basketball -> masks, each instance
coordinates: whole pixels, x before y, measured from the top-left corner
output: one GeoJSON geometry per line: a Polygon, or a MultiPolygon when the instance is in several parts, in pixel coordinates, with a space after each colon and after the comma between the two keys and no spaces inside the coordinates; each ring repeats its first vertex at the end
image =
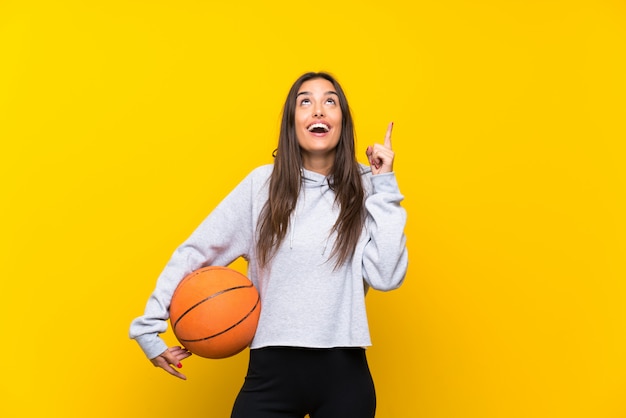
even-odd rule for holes
{"type": "Polygon", "coordinates": [[[174,334],[180,343],[190,352],[205,358],[218,359],[233,356],[248,347],[255,334],[261,308],[260,296],[250,280],[245,275],[226,267],[211,266],[199,269],[189,274],[180,282],[173,295],[170,307],[170,320],[174,334]]]}

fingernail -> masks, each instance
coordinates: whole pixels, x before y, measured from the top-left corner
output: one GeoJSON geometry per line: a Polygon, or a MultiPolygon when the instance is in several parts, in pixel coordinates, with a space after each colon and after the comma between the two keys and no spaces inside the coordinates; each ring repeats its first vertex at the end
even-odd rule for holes
{"type": "Polygon", "coordinates": [[[182,363],[179,362],[177,365],[177,368],[182,368],[182,363]]]}

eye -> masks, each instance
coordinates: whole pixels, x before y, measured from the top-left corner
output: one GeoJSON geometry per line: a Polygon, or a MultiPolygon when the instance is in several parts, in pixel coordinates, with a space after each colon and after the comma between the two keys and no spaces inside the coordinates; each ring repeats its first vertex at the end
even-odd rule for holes
{"type": "Polygon", "coordinates": [[[336,103],[335,99],[331,98],[328,98],[326,101],[327,104],[332,104],[332,105],[336,104],[336,103]]]}
{"type": "Polygon", "coordinates": [[[303,98],[300,102],[301,107],[303,105],[309,105],[311,103],[310,99],[306,98],[303,98]]]}

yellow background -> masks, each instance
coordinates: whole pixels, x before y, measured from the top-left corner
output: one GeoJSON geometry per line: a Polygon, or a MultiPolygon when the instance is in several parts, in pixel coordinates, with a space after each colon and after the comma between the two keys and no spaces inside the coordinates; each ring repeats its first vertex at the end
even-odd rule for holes
{"type": "Polygon", "coordinates": [[[186,0],[34,1],[0,0],[0,30],[1,328],[2,366],[0,416],[110,417],[129,416],[227,417],[248,363],[246,353],[218,362],[193,357],[185,362],[186,383],[153,368],[127,334],[130,320],[141,313],[156,278],[174,249],[251,168],[271,161],[283,101],[294,78],[309,70],[328,70],[337,76],[349,96],[356,121],[360,160],[368,143],[382,140],[388,121],[395,121],[396,169],[409,215],[407,230],[411,264],[405,286],[392,293],[370,293],[368,300],[374,345],[368,353],[378,392],[378,417],[471,418],[626,418],[626,154],[626,2],[615,0],[497,0],[293,2],[219,2],[186,0]]]}

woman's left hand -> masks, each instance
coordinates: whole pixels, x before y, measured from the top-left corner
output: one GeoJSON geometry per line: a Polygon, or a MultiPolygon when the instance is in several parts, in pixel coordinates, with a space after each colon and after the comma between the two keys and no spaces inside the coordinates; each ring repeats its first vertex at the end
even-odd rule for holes
{"type": "Polygon", "coordinates": [[[393,171],[393,163],[395,155],[392,149],[391,142],[391,137],[393,126],[393,121],[388,126],[388,127],[383,144],[376,143],[372,146],[367,146],[366,154],[370,164],[373,175],[391,172],[393,171]]]}

